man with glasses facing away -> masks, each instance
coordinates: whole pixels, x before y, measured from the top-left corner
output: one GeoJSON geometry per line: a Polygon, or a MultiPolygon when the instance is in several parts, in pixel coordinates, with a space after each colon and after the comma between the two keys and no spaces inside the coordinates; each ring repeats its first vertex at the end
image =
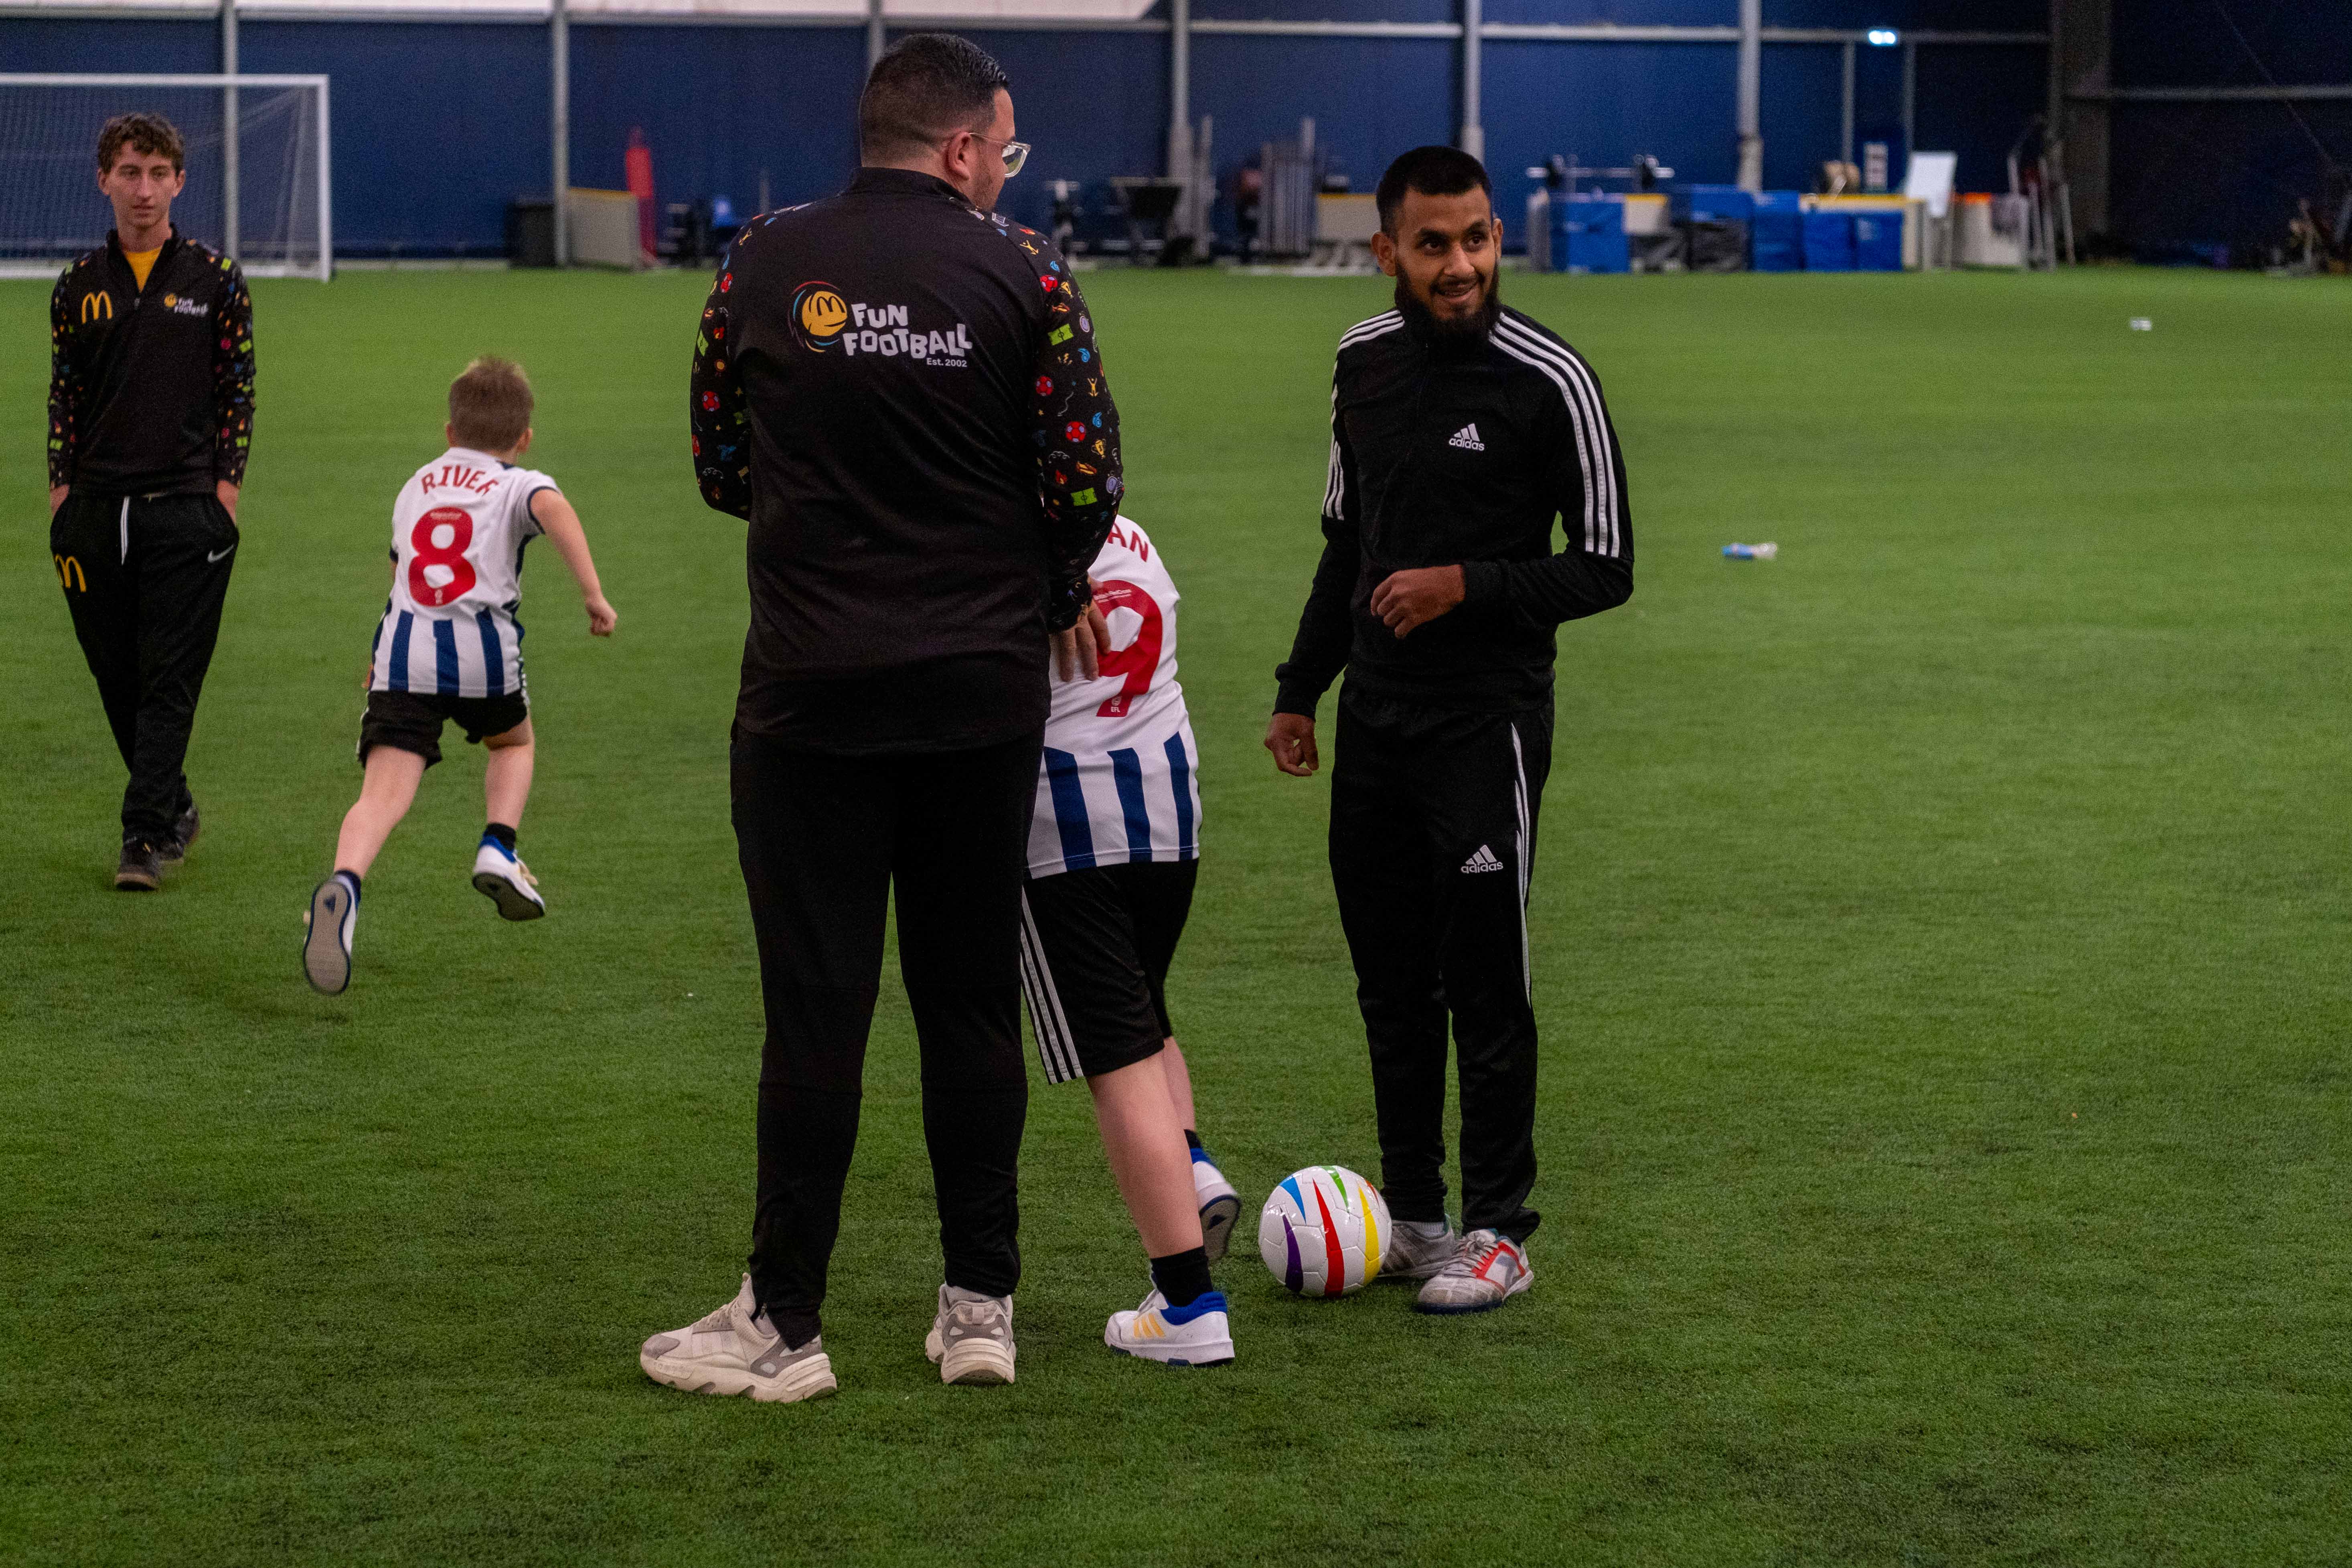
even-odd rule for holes
{"type": "Polygon", "coordinates": [[[709,506],[747,518],[751,621],[730,753],[733,816],[757,938],[767,1022],[757,1113],[757,1196],[750,1269],[737,1296],[698,1321],[646,1341],[640,1365],[656,1381],[691,1391],[796,1402],[836,1390],[818,1320],[858,1121],[863,1059],[879,984],[886,910],[895,888],[901,969],[920,1044],[924,1116],[946,1268],[926,1349],[947,1384],[1006,1384],[1015,1376],[1011,1300],[1019,1274],[1015,1171],[1028,1095],[1019,1024],[1018,932],[1029,821],[1049,702],[1049,671],[1094,677],[1103,630],[1086,573],[1110,530],[1122,489],[1118,426],[1086,307],[1052,244],[990,211],[1024,157],[1004,72],[969,41],[925,33],[900,39],[872,68],[859,104],[863,166],[844,194],[755,219],[735,240],[702,315],[690,389],[696,478],[709,506]]]}

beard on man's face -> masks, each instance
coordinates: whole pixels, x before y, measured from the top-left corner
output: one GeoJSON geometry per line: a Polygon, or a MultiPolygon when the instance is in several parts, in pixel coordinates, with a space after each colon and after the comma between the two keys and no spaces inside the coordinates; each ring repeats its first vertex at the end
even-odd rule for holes
{"type": "Polygon", "coordinates": [[[1395,285],[1394,302],[1400,312],[1424,340],[1442,349],[1460,350],[1484,343],[1490,334],[1499,311],[1500,268],[1489,274],[1476,310],[1465,314],[1440,317],[1421,298],[1400,268],[1395,285]]]}

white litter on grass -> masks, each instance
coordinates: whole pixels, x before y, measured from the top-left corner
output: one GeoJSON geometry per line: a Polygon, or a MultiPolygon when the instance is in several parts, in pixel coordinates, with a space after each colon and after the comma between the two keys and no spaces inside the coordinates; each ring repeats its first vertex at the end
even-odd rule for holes
{"type": "Polygon", "coordinates": [[[1724,547],[1722,553],[1727,559],[1771,561],[1777,557],[1778,543],[1767,542],[1752,544],[1736,542],[1724,547]]]}
{"type": "Polygon", "coordinates": [[[2134,317],[2129,320],[2129,330],[2136,331],[2151,331],[2153,328],[2152,319],[2143,317],[2134,317]]]}

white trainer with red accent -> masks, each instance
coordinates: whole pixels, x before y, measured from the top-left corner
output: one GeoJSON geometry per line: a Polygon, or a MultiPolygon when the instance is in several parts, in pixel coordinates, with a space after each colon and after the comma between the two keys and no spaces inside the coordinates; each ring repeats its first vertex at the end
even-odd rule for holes
{"type": "Polygon", "coordinates": [[[1462,1238],[1460,1252],[1423,1287],[1415,1305],[1419,1311],[1440,1314],[1458,1314],[1491,1310],[1530,1287],[1532,1271],[1522,1246],[1489,1228],[1471,1231],[1462,1238]]]}

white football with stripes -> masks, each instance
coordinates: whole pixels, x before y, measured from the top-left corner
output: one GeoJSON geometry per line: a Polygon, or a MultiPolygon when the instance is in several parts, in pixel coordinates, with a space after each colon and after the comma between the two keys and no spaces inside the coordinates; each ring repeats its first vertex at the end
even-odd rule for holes
{"type": "Polygon", "coordinates": [[[1276,1184],[1261,1211],[1260,1256],[1276,1279],[1293,1294],[1327,1299],[1354,1292],[1378,1276],[1392,1222],[1381,1194],[1360,1174],[1343,1166],[1315,1166],[1300,1169],[1276,1184]]]}

